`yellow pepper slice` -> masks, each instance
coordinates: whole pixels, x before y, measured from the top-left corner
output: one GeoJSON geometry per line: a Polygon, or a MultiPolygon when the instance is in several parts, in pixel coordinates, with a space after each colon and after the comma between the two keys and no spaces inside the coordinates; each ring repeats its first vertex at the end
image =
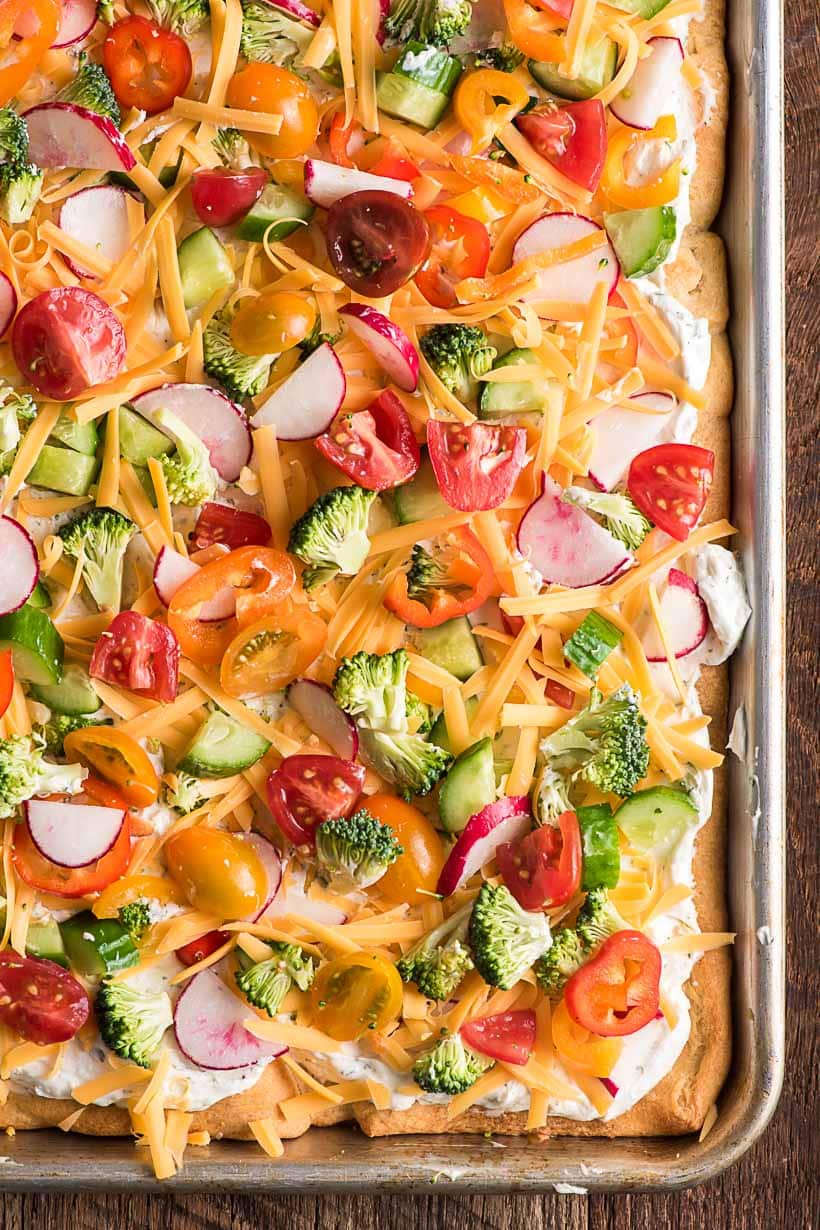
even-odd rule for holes
{"type": "Polygon", "coordinates": [[[526,57],[549,63],[561,63],[565,57],[565,36],[555,27],[556,17],[550,13],[533,8],[524,0],[503,0],[504,7],[510,39],[526,57]]]}
{"type": "Polygon", "coordinates": [[[524,85],[512,75],[495,69],[481,69],[464,76],[458,85],[454,98],[454,113],[459,124],[473,139],[473,152],[488,146],[498,131],[508,123],[528,104],[530,97],[524,85]],[[505,101],[496,102],[499,97],[505,101]]]}
{"type": "Polygon", "coordinates": [[[595,1035],[573,1021],[562,998],[552,1014],[552,1029],[553,1041],[559,1056],[569,1064],[592,1076],[608,1078],[622,1050],[622,1038],[604,1038],[595,1035]]]}
{"type": "Polygon", "coordinates": [[[626,157],[636,146],[650,141],[663,140],[674,141],[677,136],[677,127],[674,115],[659,117],[653,129],[644,132],[624,127],[609,136],[607,155],[600,187],[610,201],[624,209],[639,209],[668,204],[676,199],[679,191],[681,167],[679,158],[675,159],[654,181],[638,185],[630,185],[626,178],[626,157]]]}
{"type": "Polygon", "coordinates": [[[30,0],[26,5],[19,0],[0,0],[0,49],[9,48],[13,58],[0,68],[0,105],[6,105],[24,85],[56,38],[60,15],[60,0],[30,0]],[[37,32],[29,37],[12,43],[11,39],[15,22],[24,8],[31,9],[39,21],[37,32]]]}

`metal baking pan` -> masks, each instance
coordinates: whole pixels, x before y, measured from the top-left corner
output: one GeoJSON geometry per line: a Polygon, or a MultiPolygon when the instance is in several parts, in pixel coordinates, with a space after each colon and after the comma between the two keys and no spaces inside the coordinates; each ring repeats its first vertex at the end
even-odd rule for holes
{"type": "Polygon", "coordinates": [[[282,1192],[429,1190],[434,1181],[449,1191],[632,1190],[687,1187],[714,1177],[740,1157],[763,1132],[775,1108],[782,1082],[784,1058],[784,501],[782,57],[782,14],[779,0],[729,0],[727,53],[733,81],[725,203],[718,226],[728,246],[732,296],[731,336],[737,385],[733,420],[734,518],[755,614],[731,666],[730,716],[744,706],[748,752],[744,761],[730,756],[730,791],[728,885],[731,925],[739,933],[734,950],[733,1066],[719,1101],[718,1122],[702,1145],[695,1136],[646,1140],[558,1138],[540,1146],[518,1137],[499,1140],[462,1136],[368,1138],[349,1126],[317,1130],[287,1144],[285,1158],[272,1164],[255,1145],[227,1141],[188,1151],[183,1172],[160,1186],[130,1140],[90,1138],[56,1132],[22,1132],[2,1144],[2,1180],[6,1190],[204,1190],[282,1192]]]}

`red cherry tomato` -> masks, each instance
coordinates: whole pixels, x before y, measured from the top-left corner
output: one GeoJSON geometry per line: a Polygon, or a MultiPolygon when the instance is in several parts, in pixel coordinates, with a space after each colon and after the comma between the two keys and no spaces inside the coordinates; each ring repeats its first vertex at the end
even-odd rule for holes
{"type": "Polygon", "coordinates": [[[465,511],[476,511],[497,508],[508,498],[525,463],[526,431],[522,428],[475,423],[469,425],[430,419],[427,425],[427,440],[430,459],[442,497],[453,508],[465,511]]]}
{"type": "Polygon", "coordinates": [[[318,754],[305,754],[286,757],[268,779],[267,790],[269,805],[273,817],[282,831],[295,845],[312,849],[315,843],[314,830],[318,824],[326,820],[342,818],[352,813],[361,794],[365,776],[365,769],[356,762],[318,754]]]}
{"type": "Polygon", "coordinates": [[[14,359],[23,377],[46,397],[59,401],[70,400],[87,389],[114,379],[123,367],[126,353],[126,340],[123,327],[108,305],[96,294],[78,287],[57,287],[40,293],[23,307],[14,321],[11,340],[14,359]]]}
{"type": "Polygon", "coordinates": [[[672,442],[655,446],[642,452],[631,461],[626,488],[638,508],[660,529],[679,541],[685,541],[704,507],[711,487],[714,470],[714,453],[710,450],[690,444],[672,442]]]}
{"type": "Polygon", "coordinates": [[[397,486],[409,480],[417,471],[420,461],[420,451],[407,413],[401,401],[390,389],[382,391],[366,410],[341,415],[327,432],[316,439],[315,445],[325,458],[360,485],[370,490],[380,491],[397,486]]]}
{"type": "Polygon", "coordinates": [[[567,811],[559,815],[557,826],[547,825],[534,830],[516,842],[505,843],[499,846],[496,853],[497,864],[505,884],[522,907],[528,910],[551,908],[564,904],[579,890],[581,879],[582,849],[579,825],[575,812],[567,811]]]}
{"type": "Polygon", "coordinates": [[[599,99],[589,99],[561,106],[551,105],[515,117],[515,124],[536,151],[569,179],[593,193],[597,188],[603,171],[607,148],[606,109],[599,99]]]}
{"type": "Polygon", "coordinates": [[[0,1022],[29,1042],[41,1045],[69,1041],[88,1020],[91,1006],[87,992],[73,975],[51,960],[22,956],[11,949],[0,953],[0,1022]]]}
{"type": "Polygon", "coordinates": [[[243,170],[233,170],[223,167],[211,168],[202,168],[194,172],[191,184],[191,197],[194,210],[201,221],[210,226],[225,226],[237,222],[246,214],[258,199],[268,181],[268,174],[261,168],[249,167],[243,170]]]}
{"type": "Polygon", "coordinates": [[[406,201],[393,193],[379,190],[354,192],[334,203],[328,211],[326,225],[328,257],[335,272],[353,291],[368,297],[380,297],[394,293],[413,276],[426,257],[430,241],[429,228],[424,216],[406,201]]]}
{"type": "Polygon", "coordinates": [[[218,930],[213,930],[181,947],[175,951],[175,956],[184,966],[191,966],[211,955],[227,941],[230,937],[229,933],[218,930]]]}
{"type": "Polygon", "coordinates": [[[468,217],[445,205],[440,205],[427,210],[424,215],[430,229],[431,241],[430,254],[416,277],[416,284],[428,302],[437,307],[448,308],[456,306],[458,302],[454,287],[460,280],[471,277],[483,277],[486,271],[490,253],[490,239],[486,227],[478,220],[468,217]]]}
{"type": "Polygon", "coordinates": [[[117,99],[126,108],[139,108],[151,116],[170,107],[175,98],[185,93],[192,77],[192,59],[187,45],[181,37],[143,16],[133,15],[117,21],[108,32],[103,47],[103,65],[110,79],[117,99]]]}
{"type": "Polygon", "coordinates": [[[661,953],[649,938],[639,931],[626,930],[615,933],[605,941],[594,958],[572,975],[565,988],[565,1004],[570,1017],[580,1026],[599,1036],[616,1037],[632,1035],[655,1018],[659,1004],[659,986],[662,964],[661,953]]]}
{"type": "Polygon", "coordinates": [[[11,650],[0,651],[0,718],[4,715],[11,701],[14,687],[14,675],[12,654],[11,650]]]}
{"type": "Polygon", "coordinates": [[[107,630],[99,638],[93,651],[89,669],[91,676],[154,700],[169,702],[176,698],[178,687],[179,645],[172,631],[165,625],[133,611],[126,611],[116,616],[107,630]]]}
{"type": "Polygon", "coordinates": [[[570,688],[563,685],[552,679],[548,679],[546,684],[545,693],[546,698],[552,703],[560,707],[567,709],[573,709],[575,695],[570,688]]]}
{"type": "Polygon", "coordinates": [[[370,173],[404,181],[411,182],[421,175],[420,169],[409,159],[405,155],[401,148],[391,142],[374,165],[369,168],[370,173]]]}
{"type": "Polygon", "coordinates": [[[208,502],[202,508],[190,538],[191,546],[198,551],[216,544],[225,545],[232,550],[247,546],[266,546],[270,540],[271,530],[267,521],[259,515],[225,505],[208,502]]]}
{"type": "Polygon", "coordinates": [[[408,573],[398,572],[383,598],[384,606],[406,623],[419,628],[437,627],[449,620],[477,610],[491,594],[495,581],[494,570],[490,559],[476,536],[467,527],[457,527],[436,539],[431,551],[436,571],[427,582],[408,588],[408,573]]]}
{"type": "Polygon", "coordinates": [[[472,1020],[464,1024],[459,1031],[465,1043],[476,1051],[502,1062],[522,1065],[526,1064],[535,1045],[536,1033],[536,1018],[533,1010],[512,1010],[472,1020]]]}

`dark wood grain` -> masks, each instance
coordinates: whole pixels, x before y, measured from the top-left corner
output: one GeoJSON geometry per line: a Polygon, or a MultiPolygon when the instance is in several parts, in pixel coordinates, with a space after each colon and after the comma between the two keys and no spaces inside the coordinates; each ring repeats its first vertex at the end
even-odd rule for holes
{"type": "Polygon", "coordinates": [[[323,1198],[161,1197],[4,1196],[0,1205],[1,1230],[252,1230],[422,1230],[431,1226],[465,1230],[718,1230],[808,1230],[820,1226],[820,1151],[818,1147],[817,950],[818,885],[817,866],[817,807],[820,790],[817,771],[817,578],[820,372],[820,233],[816,206],[820,193],[820,48],[816,0],[790,0],[786,5],[786,115],[788,219],[787,268],[789,303],[787,338],[789,411],[788,432],[789,622],[789,852],[788,1043],[785,1088],[774,1120],[761,1142],[736,1166],[715,1182],[679,1195],[587,1198],[578,1196],[461,1198],[441,1196],[393,1198],[328,1196],[323,1198]]]}

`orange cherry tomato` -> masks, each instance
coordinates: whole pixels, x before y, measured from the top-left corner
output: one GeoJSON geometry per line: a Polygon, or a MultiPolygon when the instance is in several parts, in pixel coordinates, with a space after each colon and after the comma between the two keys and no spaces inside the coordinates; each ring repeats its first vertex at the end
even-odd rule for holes
{"type": "Polygon", "coordinates": [[[2,0],[0,4],[0,50],[8,48],[12,57],[9,61],[6,53],[2,57],[5,62],[0,71],[0,105],[4,106],[11,101],[32,75],[40,61],[56,39],[62,7],[58,0],[2,0]],[[10,43],[15,23],[22,12],[26,10],[32,12],[38,24],[36,32],[28,37],[10,43]]]}
{"type": "Polygon", "coordinates": [[[404,903],[417,904],[424,900],[419,894],[420,890],[435,893],[440,873],[445,860],[441,839],[432,824],[418,808],[396,797],[385,794],[374,794],[364,799],[363,804],[369,813],[390,827],[405,851],[387,870],[378,883],[378,891],[390,901],[396,904],[404,903]]]}
{"type": "Polygon", "coordinates": [[[395,966],[376,955],[361,952],[343,955],[320,967],[313,984],[311,994],[314,1025],[338,1041],[354,1041],[369,1031],[380,1030],[397,1017],[403,1001],[403,984],[395,966]]]}
{"type": "Polygon", "coordinates": [[[91,910],[97,918],[111,918],[116,917],[121,907],[139,900],[155,900],[161,903],[173,903],[182,905],[185,900],[175,884],[161,876],[145,874],[138,874],[125,877],[108,886],[95,901],[91,910]]]}
{"type": "Polygon", "coordinates": [[[233,76],[228,84],[226,101],[228,106],[275,115],[281,115],[283,120],[280,132],[276,135],[249,134],[249,142],[262,153],[275,158],[292,158],[306,153],[316,140],[319,128],[319,112],[307,85],[294,73],[284,68],[264,62],[252,62],[233,76]]]}
{"type": "Polygon", "coordinates": [[[287,603],[280,606],[277,613],[242,628],[226,648],[220,668],[220,682],[225,691],[231,696],[250,696],[281,689],[303,673],[322,651],[327,637],[327,626],[322,618],[305,606],[287,603]]]}
{"type": "Polygon", "coordinates": [[[169,874],[194,908],[223,919],[240,919],[252,916],[261,909],[267,894],[267,873],[255,849],[240,836],[220,830],[194,826],[173,835],[165,845],[166,862],[169,874]]]}
{"type": "Polygon", "coordinates": [[[92,768],[115,787],[130,806],[141,809],[155,803],[159,794],[159,779],[147,754],[134,738],[116,729],[100,726],[76,730],[66,735],[64,742],[67,759],[78,759],[92,768]]]}
{"type": "Polygon", "coordinates": [[[231,341],[238,350],[249,355],[277,354],[292,348],[310,334],[316,320],[316,309],[303,293],[267,290],[255,298],[246,298],[241,304],[232,322],[230,331],[231,341]]]}

